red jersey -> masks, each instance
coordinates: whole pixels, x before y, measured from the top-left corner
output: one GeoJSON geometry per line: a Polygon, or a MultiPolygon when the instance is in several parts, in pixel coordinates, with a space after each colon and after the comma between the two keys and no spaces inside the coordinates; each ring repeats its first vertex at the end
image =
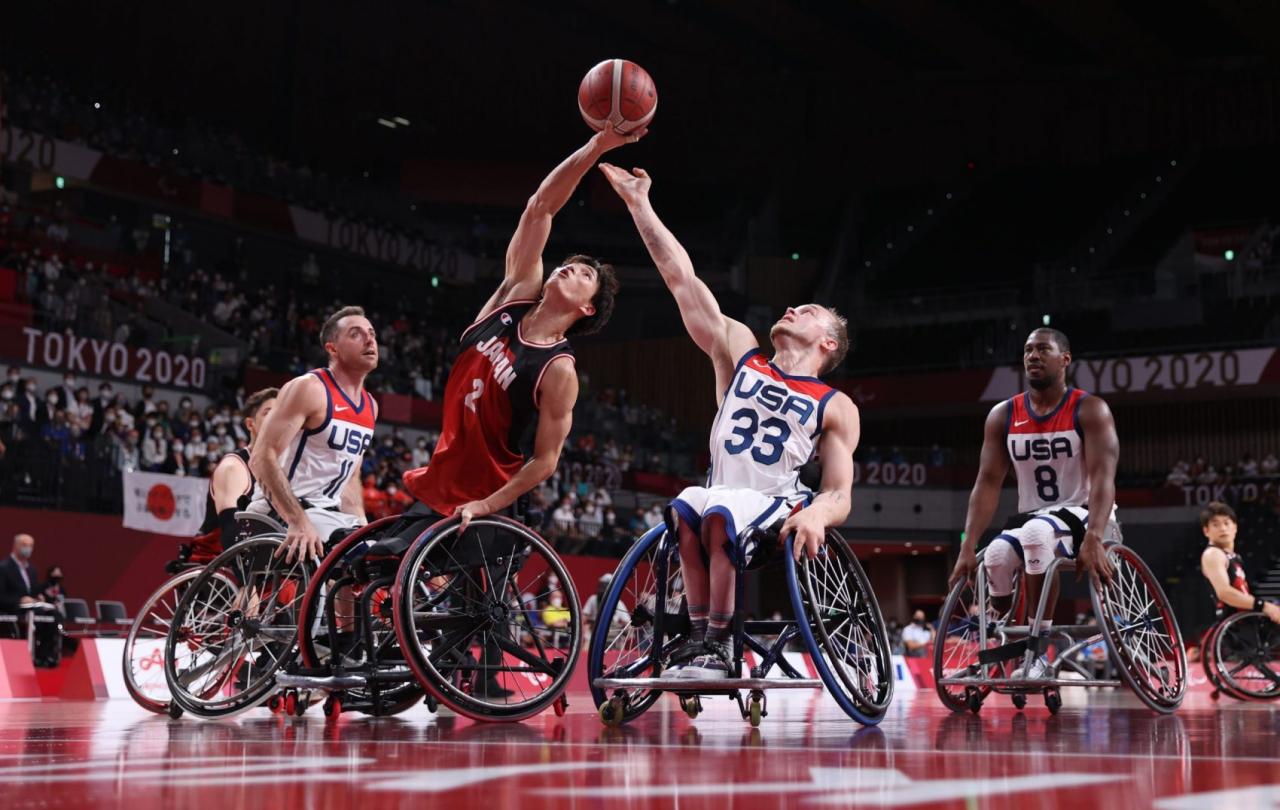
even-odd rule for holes
{"type": "Polygon", "coordinates": [[[445,387],[441,434],[428,466],[404,473],[405,490],[440,514],[450,515],[458,505],[485,498],[506,484],[525,463],[526,454],[531,452],[538,409],[538,387],[549,364],[564,357],[573,362],[572,348],[565,339],[549,345],[525,342],[520,331],[521,319],[537,302],[531,300],[508,302],[473,324],[460,337],[461,350],[454,363],[445,387]]]}
{"type": "MultiPolygon", "coordinates": [[[[1225,552],[1227,559],[1227,571],[1230,584],[1232,588],[1246,595],[1251,595],[1248,584],[1246,574],[1240,557],[1234,552],[1225,552]]],[[[1234,610],[1215,598],[1215,604],[1218,612],[1222,613],[1234,610]]]]}

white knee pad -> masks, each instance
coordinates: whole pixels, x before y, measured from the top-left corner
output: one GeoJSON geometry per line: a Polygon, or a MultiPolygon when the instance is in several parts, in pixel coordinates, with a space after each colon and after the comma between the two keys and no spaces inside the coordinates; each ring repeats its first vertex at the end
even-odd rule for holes
{"type": "Polygon", "coordinates": [[[999,597],[1008,596],[1012,593],[1015,574],[1022,564],[1020,559],[1010,542],[1002,537],[996,537],[983,552],[983,563],[987,573],[987,590],[990,595],[999,597]]]}
{"type": "Polygon", "coordinates": [[[1054,527],[1046,520],[1032,519],[1015,532],[1021,543],[1024,553],[1025,570],[1028,574],[1035,575],[1044,574],[1056,554],[1057,538],[1054,527]]]}

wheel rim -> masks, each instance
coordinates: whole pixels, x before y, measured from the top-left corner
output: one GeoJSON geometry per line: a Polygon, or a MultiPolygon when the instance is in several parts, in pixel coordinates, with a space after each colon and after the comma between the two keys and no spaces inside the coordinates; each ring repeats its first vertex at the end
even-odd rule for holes
{"type": "Polygon", "coordinates": [[[288,563],[273,554],[283,539],[276,536],[243,541],[211,562],[184,594],[166,641],[166,680],[175,699],[191,712],[217,714],[242,710],[265,698],[273,688],[276,671],[291,661],[296,651],[298,609],[308,582],[308,564],[301,559],[288,563]],[[190,652],[184,659],[178,651],[182,646],[190,652]]]}
{"type": "MultiPolygon", "coordinates": [[[[130,694],[139,705],[153,712],[164,713],[171,698],[165,678],[164,656],[166,639],[179,603],[186,587],[202,573],[199,569],[192,569],[167,580],[143,605],[127,636],[123,657],[123,672],[130,694]]],[[[188,652],[183,648],[177,651],[180,656],[185,656],[188,652]]]]}
{"type": "Polygon", "coordinates": [[[806,604],[822,653],[853,699],[869,712],[883,711],[892,696],[893,677],[885,629],[874,597],[852,554],[842,542],[830,537],[819,555],[812,560],[802,556],[799,568],[800,580],[805,586],[806,604]]]}
{"type": "Polygon", "coordinates": [[[1234,615],[1225,620],[1213,639],[1214,665],[1224,685],[1250,699],[1270,699],[1280,696],[1280,628],[1261,613],[1249,612],[1234,615]]]}
{"type": "Polygon", "coordinates": [[[1171,710],[1180,704],[1185,691],[1186,661],[1176,622],[1169,604],[1150,571],[1133,551],[1123,546],[1113,545],[1107,553],[1115,569],[1113,582],[1093,592],[1113,660],[1124,678],[1144,702],[1160,711],[1171,710]]]}
{"type": "MultiPolygon", "coordinates": [[[[655,641],[655,618],[658,605],[659,587],[659,555],[666,554],[665,531],[658,527],[639,540],[637,552],[623,560],[616,571],[613,583],[599,607],[590,657],[589,676],[592,682],[599,677],[651,678],[654,674],[652,649],[655,641]]],[[[659,691],[640,688],[624,690],[600,690],[592,686],[593,696],[599,705],[610,698],[623,697],[615,705],[631,719],[644,711],[661,695],[659,691]]],[[[680,576],[680,569],[671,555],[665,561],[666,581],[663,587],[663,614],[670,620],[679,616],[684,595],[676,593],[675,584],[680,576]]],[[[665,662],[670,651],[684,641],[684,636],[664,634],[659,661],[665,662]]]]}
{"type": "Polygon", "coordinates": [[[400,567],[396,587],[396,631],[419,682],[454,710],[477,719],[518,720],[545,709],[566,687],[579,651],[581,626],[576,590],[563,564],[544,540],[521,525],[504,518],[490,517],[472,521],[474,530],[457,540],[458,521],[437,524],[424,532],[400,567]],[[533,606],[557,590],[562,593],[567,622],[557,631],[539,632],[533,606]],[[491,676],[496,685],[512,692],[509,697],[489,693],[487,686],[491,676]],[[491,532],[481,540],[484,528],[491,532]],[[553,576],[559,585],[550,587],[553,576]]]}
{"type": "Polygon", "coordinates": [[[978,571],[973,580],[963,580],[954,586],[945,603],[939,618],[939,626],[934,648],[934,672],[937,693],[946,705],[954,711],[962,711],[968,708],[968,693],[974,689],[983,697],[990,692],[990,687],[981,683],[989,674],[996,676],[1003,674],[1003,664],[992,664],[984,668],[979,664],[978,655],[982,648],[979,616],[983,611],[987,617],[986,648],[991,649],[1002,643],[998,625],[1018,615],[1022,596],[1020,572],[1016,574],[1009,613],[1001,614],[990,604],[990,590],[986,588],[987,600],[981,611],[977,606],[976,577],[985,575],[978,571]],[[959,677],[976,675],[974,685],[943,685],[941,679],[959,677]]]}

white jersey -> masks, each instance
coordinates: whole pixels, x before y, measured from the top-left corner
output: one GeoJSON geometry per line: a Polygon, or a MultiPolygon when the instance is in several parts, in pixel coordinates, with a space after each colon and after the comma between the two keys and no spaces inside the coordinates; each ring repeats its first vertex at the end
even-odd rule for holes
{"type": "Polygon", "coordinates": [[[1018,511],[1026,513],[1053,507],[1087,507],[1089,498],[1089,483],[1085,458],[1083,432],[1079,419],[1079,408],[1087,393],[1074,388],[1068,388],[1059,406],[1046,416],[1037,416],[1031,406],[1029,395],[1024,393],[1009,400],[1007,410],[1006,445],[1017,480],[1019,495],[1018,511]]]}
{"type": "MultiPolygon", "coordinates": [[[[314,430],[301,429],[279,460],[295,497],[319,510],[339,507],[341,493],[352,477],[359,474],[365,452],[373,442],[377,405],[368,392],[362,392],[360,402],[354,404],[337,384],[328,368],[311,371],[324,383],[327,399],[326,419],[314,430]]],[[[255,501],[255,511],[262,511],[266,495],[263,491],[260,501],[255,501]]]]}
{"type": "Polygon", "coordinates": [[[711,467],[707,485],[751,489],[763,495],[788,498],[811,492],[799,483],[799,468],[813,457],[816,439],[821,432],[824,409],[837,391],[816,378],[788,375],[775,367],[757,347],[739,359],[712,428],[710,440],[711,467]]]}

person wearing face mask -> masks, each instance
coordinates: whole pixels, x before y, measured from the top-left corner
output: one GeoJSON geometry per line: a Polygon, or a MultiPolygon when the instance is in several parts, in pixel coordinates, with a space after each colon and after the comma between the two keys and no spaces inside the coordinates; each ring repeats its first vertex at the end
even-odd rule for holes
{"type": "Polygon", "coordinates": [[[62,386],[56,389],[59,401],[59,407],[66,409],[76,401],[76,379],[74,374],[68,373],[64,375],[62,386]]]}
{"type": "Polygon", "coordinates": [[[20,408],[21,425],[31,435],[37,434],[40,423],[41,402],[38,395],[36,380],[29,378],[23,382],[23,387],[16,398],[20,408]]]}
{"type": "MultiPolygon", "coordinates": [[[[27,631],[26,624],[36,615],[56,616],[56,612],[50,604],[41,601],[41,588],[35,567],[30,563],[34,550],[35,539],[29,534],[21,533],[14,536],[10,557],[0,563],[0,612],[19,615],[22,624],[20,637],[26,637],[27,631]]],[[[36,666],[56,666],[58,661],[59,640],[59,629],[56,623],[37,622],[35,626],[35,642],[33,657],[36,666]]]]}
{"type": "Polygon", "coordinates": [[[927,623],[925,614],[923,610],[916,610],[913,615],[912,622],[903,629],[902,637],[904,649],[904,656],[909,657],[924,657],[929,654],[930,648],[935,636],[934,628],[927,623]]]}
{"type": "Polygon", "coordinates": [[[221,454],[232,453],[236,448],[236,443],[234,438],[228,431],[227,425],[225,423],[217,425],[214,429],[214,437],[218,443],[219,449],[221,454]]]}

